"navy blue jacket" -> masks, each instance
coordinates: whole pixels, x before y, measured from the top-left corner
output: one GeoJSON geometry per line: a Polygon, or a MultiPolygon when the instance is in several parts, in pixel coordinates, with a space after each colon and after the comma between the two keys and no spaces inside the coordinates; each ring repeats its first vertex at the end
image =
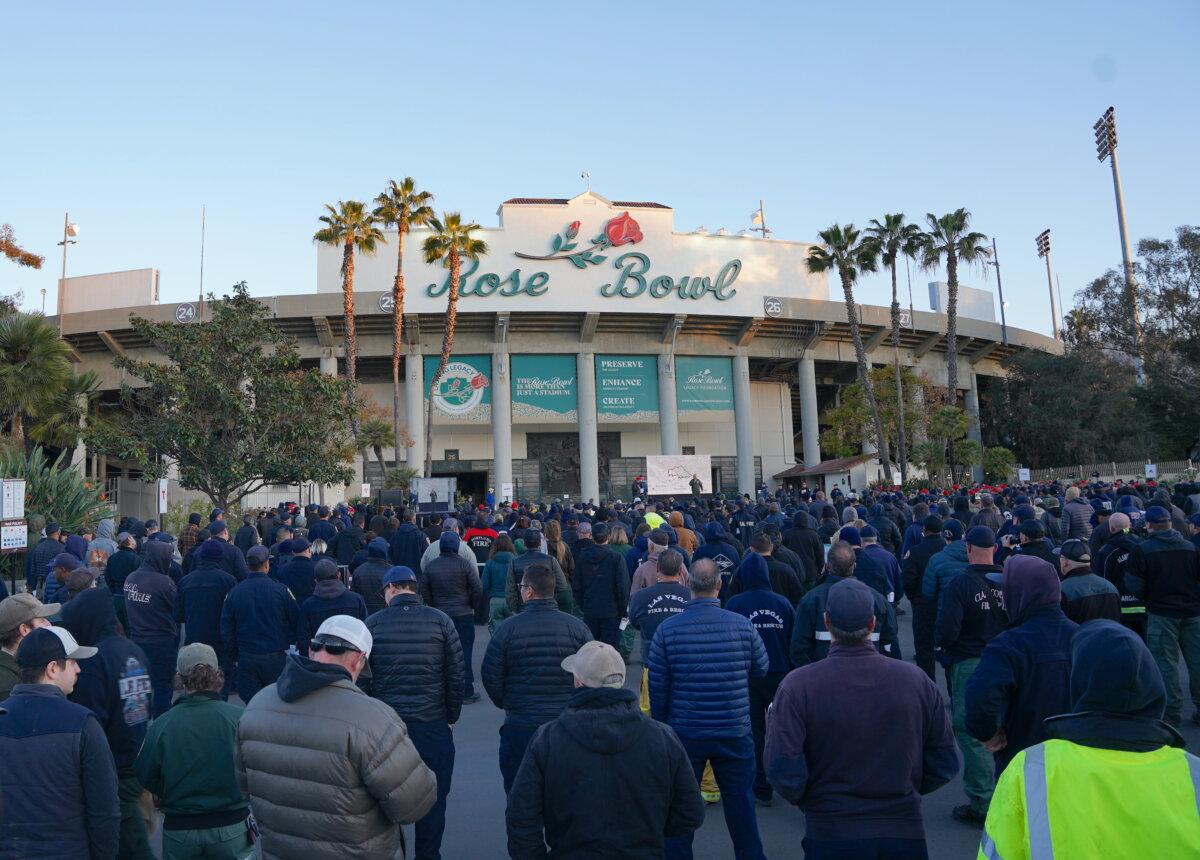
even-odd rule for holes
{"type": "Polygon", "coordinates": [[[112,860],[118,856],[120,815],[114,764],[103,730],[89,708],[68,701],[58,688],[49,684],[30,685],[18,684],[0,706],[9,713],[0,716],[0,849],[6,857],[20,858],[90,858],[94,860],[112,860]]]}
{"type": "Polygon", "coordinates": [[[694,598],[680,614],[668,619],[659,626],[651,643],[648,660],[650,705],[653,718],[668,724],[682,739],[734,739],[750,736],[749,680],[764,677],[769,667],[767,652],[760,636],[747,618],[720,607],[718,598],[694,598]]]}
{"type": "Polygon", "coordinates": [[[442,610],[420,604],[417,595],[403,592],[394,597],[387,608],[372,615],[366,624],[374,639],[369,661],[372,675],[370,695],[391,706],[404,721],[456,723],[460,717],[464,692],[464,666],[461,642],[453,622],[442,610]]]}
{"type": "Polygon", "coordinates": [[[1002,727],[1007,733],[1007,746],[995,755],[998,774],[1018,752],[1049,738],[1042,723],[1046,718],[1069,711],[1072,703],[1069,685],[1071,640],[1079,626],[1065,616],[1061,608],[1061,590],[1057,571],[1037,557],[1016,555],[1006,564],[1003,591],[1012,626],[990,640],[966,686],[966,730],[979,740],[988,740],[1002,727]]]}
{"type": "Polygon", "coordinates": [[[137,640],[166,640],[178,642],[178,629],[174,609],[177,596],[177,586],[169,575],[173,549],[168,544],[152,540],[146,545],[142,564],[138,569],[129,574],[125,581],[124,591],[130,638],[137,640]]]}
{"type": "Polygon", "coordinates": [[[693,556],[693,561],[707,558],[712,559],[717,566],[721,576],[723,587],[727,586],[730,579],[736,570],[739,562],[740,554],[725,538],[725,528],[718,523],[714,522],[706,525],[704,530],[706,541],[702,546],[698,547],[693,556]]]}
{"type": "MultiPolygon", "coordinates": [[[[825,608],[829,590],[840,579],[835,574],[827,574],[816,587],[807,593],[798,605],[790,642],[789,654],[794,665],[799,666],[825,659],[832,643],[832,638],[824,623],[825,608]]],[[[892,606],[877,589],[872,589],[875,596],[875,607],[876,627],[870,638],[878,651],[890,657],[901,659],[895,615],[892,606]]]]}
{"type": "MultiPolygon", "coordinates": [[[[41,538],[38,542],[28,553],[26,559],[26,573],[27,589],[31,594],[35,591],[37,580],[42,577],[48,577],[48,565],[58,554],[64,551],[64,545],[59,541],[49,538],[41,538]]],[[[134,567],[138,566],[135,562],[134,567]]]]}
{"type": "Polygon", "coordinates": [[[313,592],[315,585],[315,572],[316,562],[313,558],[305,556],[294,556],[286,565],[280,567],[277,579],[289,589],[298,604],[302,604],[313,592]]]}
{"type": "Polygon", "coordinates": [[[590,540],[577,541],[574,553],[575,567],[572,578],[572,584],[576,602],[585,617],[600,618],[615,618],[623,616],[626,612],[629,597],[630,581],[624,559],[605,546],[590,540]]]}
{"type": "Polygon", "coordinates": [[[113,594],[123,596],[124,592],[124,583],[129,573],[138,568],[141,563],[141,559],[133,549],[122,547],[109,558],[105,567],[105,579],[110,590],[113,594]]]}
{"type": "Polygon", "coordinates": [[[367,617],[366,605],[362,596],[350,590],[337,579],[317,581],[313,594],[300,605],[296,630],[297,649],[302,654],[307,654],[311,639],[326,619],[335,615],[347,615],[365,621],[367,617]]]}
{"type": "Polygon", "coordinates": [[[691,592],[685,585],[676,581],[663,581],[639,590],[630,598],[628,609],[630,624],[641,633],[642,643],[642,663],[646,664],[650,643],[659,625],[668,618],[680,613],[691,599],[691,592]]]}
{"type": "MultiPolygon", "coordinates": [[[[239,582],[244,580],[250,573],[242,550],[228,541],[218,539],[222,547],[222,555],[221,567],[239,582]]],[[[194,562],[198,564],[198,558],[194,558],[194,562]]]]}
{"type": "Polygon", "coordinates": [[[771,590],[766,563],[761,556],[751,553],[738,571],[746,589],[729,600],[725,608],[749,619],[762,640],[768,656],[768,673],[787,673],[792,667],[789,649],[795,618],[795,611],[787,599],[771,590]]]}
{"type": "Polygon", "coordinates": [[[185,644],[201,642],[210,646],[221,656],[226,653],[220,630],[223,605],[229,592],[237,585],[237,581],[216,562],[201,559],[193,570],[181,580],[175,606],[176,620],[185,625],[185,644]]]}
{"type": "Polygon", "coordinates": [[[228,594],[221,614],[221,637],[229,657],[236,660],[238,653],[265,654],[284,652],[295,640],[295,631],[299,610],[296,602],[285,586],[260,573],[253,573],[243,582],[237,584],[228,594]]]}
{"type": "Polygon", "coordinates": [[[390,544],[390,556],[393,565],[400,565],[407,566],[415,572],[419,572],[421,568],[420,562],[429,542],[425,535],[412,523],[402,523],[393,535],[390,544]]]}
{"type": "Polygon", "coordinates": [[[98,647],[99,654],[80,662],[80,672],[70,699],[92,711],[103,729],[118,769],[131,767],[144,740],[150,717],[152,697],[147,658],[140,647],[117,633],[117,621],[111,594],[104,588],[92,588],[80,593],[63,607],[61,624],[83,645],[98,647]]]}
{"type": "Polygon", "coordinates": [[[332,549],[334,541],[337,537],[337,531],[333,524],[327,520],[323,520],[317,519],[309,525],[307,539],[311,542],[319,539],[325,541],[328,548],[332,549]]]}

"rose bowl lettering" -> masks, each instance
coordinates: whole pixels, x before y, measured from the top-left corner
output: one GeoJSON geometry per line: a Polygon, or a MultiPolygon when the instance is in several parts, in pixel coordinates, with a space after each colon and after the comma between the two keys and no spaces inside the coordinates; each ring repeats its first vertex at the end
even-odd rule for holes
{"type": "Polygon", "coordinates": [[[732,285],[739,275],[742,265],[741,261],[736,259],[729,261],[720,269],[715,278],[685,275],[676,280],[671,275],[660,275],[651,279],[647,277],[651,264],[649,257],[639,252],[628,252],[616,258],[613,265],[622,271],[616,282],[604,284],[600,289],[601,296],[632,298],[648,293],[652,297],[658,299],[665,298],[673,292],[681,299],[700,299],[711,293],[718,301],[728,300],[737,294],[732,285]]]}

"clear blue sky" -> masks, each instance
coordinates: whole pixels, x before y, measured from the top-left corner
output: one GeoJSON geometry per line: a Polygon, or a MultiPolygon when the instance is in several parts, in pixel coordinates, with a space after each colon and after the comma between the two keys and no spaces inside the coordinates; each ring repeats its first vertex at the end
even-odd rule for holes
{"type": "MultiPolygon", "coordinates": [[[[324,202],[378,194],[387,179],[410,174],[437,196],[437,204],[492,225],[498,203],[510,196],[570,196],[581,191],[580,169],[590,170],[596,191],[613,199],[659,200],[676,208],[677,228],[741,229],[761,195],[777,238],[811,240],[832,221],[861,223],[895,210],[917,217],[966,205],[978,229],[998,239],[1011,323],[1048,332],[1048,298],[1032,237],[1049,226],[1065,297],[1120,259],[1109,171],[1095,159],[1091,125],[1109,104],[1117,105],[1123,175],[1132,237],[1168,236],[1177,224],[1200,221],[1200,122],[1195,95],[1200,69],[1200,5],[1194,2],[930,3],[510,3],[128,4],[9,4],[0,43],[6,94],[0,221],[11,222],[24,245],[48,257],[41,273],[0,265],[0,293],[22,289],[31,308],[45,286],[53,310],[63,210],[82,226],[68,272],[80,274],[153,266],[161,270],[164,302],[190,298],[197,288],[200,206],[208,204],[207,288],[219,291],[244,278],[256,294],[315,291],[314,228],[324,202]]],[[[878,275],[863,283],[861,301],[886,303],[887,285],[878,275]]],[[[932,276],[913,273],[919,307],[932,276]]]]}

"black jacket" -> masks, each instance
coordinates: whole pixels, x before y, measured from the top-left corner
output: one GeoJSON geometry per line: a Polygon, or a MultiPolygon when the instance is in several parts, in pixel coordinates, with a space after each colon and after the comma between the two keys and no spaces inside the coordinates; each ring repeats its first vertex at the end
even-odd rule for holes
{"type": "Polygon", "coordinates": [[[331,549],[339,565],[349,566],[358,550],[365,546],[365,535],[362,529],[355,524],[339,533],[331,549]]]}
{"type": "Polygon", "coordinates": [[[225,600],[228,594],[237,584],[236,580],[221,567],[220,563],[201,559],[193,570],[180,581],[175,606],[175,620],[185,626],[185,644],[200,642],[210,645],[218,655],[224,655],[226,651],[220,632],[220,621],[225,600]]]}
{"type": "Polygon", "coordinates": [[[903,581],[905,593],[911,602],[918,603],[922,601],[922,585],[926,566],[931,558],[946,546],[946,542],[941,534],[924,536],[920,543],[913,547],[906,553],[902,562],[903,581]]]}
{"type": "Polygon", "coordinates": [[[879,532],[879,544],[893,554],[897,554],[901,548],[903,537],[894,520],[885,514],[881,513],[870,517],[867,522],[879,532]]]}
{"type": "Polygon", "coordinates": [[[367,557],[369,558],[353,570],[350,586],[351,590],[363,597],[366,604],[368,615],[372,614],[384,608],[386,604],[382,592],[382,579],[391,566],[385,558],[367,557]]]}
{"type": "Polygon", "coordinates": [[[413,523],[402,523],[392,536],[390,542],[390,557],[393,564],[407,566],[415,572],[420,572],[420,560],[429,543],[428,539],[413,523]]]}
{"type": "Polygon", "coordinates": [[[313,592],[315,585],[315,567],[316,563],[311,557],[303,556],[293,556],[285,565],[281,564],[276,578],[289,589],[298,604],[302,604],[313,592]]]}
{"type": "Polygon", "coordinates": [[[576,602],[585,617],[600,618],[617,618],[626,614],[630,585],[629,576],[624,560],[606,546],[597,544],[591,540],[578,540],[574,551],[575,567],[572,580],[572,585],[576,602]]]}
{"type": "Polygon", "coordinates": [[[539,729],[529,745],[509,796],[506,816],[509,856],[518,860],[547,857],[547,850],[557,860],[598,860],[615,857],[648,860],[664,857],[664,837],[688,836],[704,822],[704,808],[691,764],[680,741],[670,728],[641,714],[633,690],[583,687],[574,693],[560,717],[539,729]]]}
{"type": "Polygon", "coordinates": [[[823,569],[825,560],[823,543],[819,534],[811,525],[811,520],[808,514],[799,513],[794,517],[795,526],[783,532],[782,538],[784,545],[798,556],[805,569],[803,578],[810,583],[815,583],[819,578],[823,569]]]}
{"type": "Polygon", "coordinates": [[[426,605],[440,609],[451,618],[472,615],[482,596],[482,587],[476,566],[459,556],[457,552],[443,553],[429,562],[420,578],[419,592],[426,605]]]}
{"type": "Polygon", "coordinates": [[[980,656],[988,642],[1008,626],[1009,619],[1004,607],[1004,600],[1001,587],[988,581],[985,574],[999,572],[1003,569],[995,565],[968,565],[965,572],[954,577],[943,589],[935,627],[935,643],[944,649],[951,664],[980,656]]]}
{"type": "Polygon", "coordinates": [[[488,645],[481,668],[482,683],[493,703],[506,711],[505,722],[539,725],[558,716],[573,693],[573,677],[560,666],[564,658],[575,653],[592,637],[586,624],[574,616],[560,611],[553,599],[535,599],[526,603],[521,612],[500,624],[488,645]]]}
{"type": "Polygon", "coordinates": [[[1188,618],[1200,615],[1200,562],[1195,546],[1173,529],[1162,532],[1152,533],[1131,551],[1126,579],[1130,592],[1144,599],[1149,613],[1169,617],[1188,618]]]}
{"type": "MultiPolygon", "coordinates": [[[[765,556],[771,590],[785,598],[793,607],[797,606],[805,593],[804,587],[795,571],[789,566],[771,556],[765,556]]],[[[747,584],[742,581],[739,575],[735,572],[721,596],[724,601],[746,590],[747,584]]]]}
{"type": "Polygon", "coordinates": [[[369,617],[366,624],[373,637],[373,647],[369,659],[371,670],[371,695],[389,705],[404,721],[456,723],[460,717],[464,690],[464,667],[461,643],[453,623],[443,611],[420,604],[415,594],[401,593],[383,610],[369,617]]]}

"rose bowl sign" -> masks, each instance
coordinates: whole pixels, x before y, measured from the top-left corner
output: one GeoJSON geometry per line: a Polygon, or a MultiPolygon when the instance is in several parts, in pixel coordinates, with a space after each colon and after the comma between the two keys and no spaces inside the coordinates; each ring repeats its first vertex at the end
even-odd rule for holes
{"type": "Polygon", "coordinates": [[[433,397],[434,402],[439,410],[451,415],[464,415],[469,413],[481,404],[488,383],[486,376],[471,365],[463,362],[450,361],[447,365],[442,375],[438,378],[433,397]]]}

